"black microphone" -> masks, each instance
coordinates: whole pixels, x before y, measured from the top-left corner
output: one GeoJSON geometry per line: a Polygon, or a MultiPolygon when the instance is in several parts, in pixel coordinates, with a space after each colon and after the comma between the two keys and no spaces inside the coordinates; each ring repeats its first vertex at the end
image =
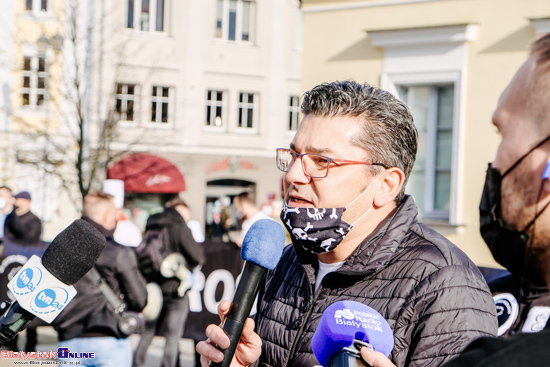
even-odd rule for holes
{"type": "Polygon", "coordinates": [[[230,346],[225,350],[219,347],[216,348],[224,353],[224,358],[221,363],[211,362],[210,367],[228,367],[232,360],[243,330],[245,321],[249,316],[259,290],[260,285],[264,279],[268,270],[273,270],[280,260],[284,246],[285,240],[284,230],[280,224],[272,220],[262,219],[253,223],[243,241],[241,252],[242,259],[246,261],[231,306],[224,323],[223,328],[230,340],[230,346]]]}
{"type": "Polygon", "coordinates": [[[105,246],[106,242],[105,237],[96,229],[92,225],[79,218],[56,236],[44,253],[41,261],[36,255],[31,258],[12,280],[21,292],[15,294],[16,301],[9,305],[6,301],[2,305],[2,310],[7,309],[0,319],[0,346],[9,342],[37,316],[48,321],[46,314],[58,314],[70,300],[67,295],[74,289],[72,285],[85,275],[94,265],[105,246]],[[49,274],[62,284],[46,289],[39,289],[40,282],[45,282],[49,274]],[[24,308],[19,303],[32,297],[35,314],[24,308]],[[56,294],[65,297],[66,303],[56,301],[56,294]]]}

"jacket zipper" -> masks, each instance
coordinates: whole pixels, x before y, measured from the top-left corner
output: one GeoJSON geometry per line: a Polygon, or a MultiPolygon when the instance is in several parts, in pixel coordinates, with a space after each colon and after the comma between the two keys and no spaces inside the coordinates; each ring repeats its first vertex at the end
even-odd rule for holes
{"type": "Polygon", "coordinates": [[[288,362],[292,361],[295,355],[297,344],[300,339],[304,329],[305,324],[308,320],[313,308],[313,306],[319,295],[323,287],[321,285],[316,293],[312,297],[313,290],[310,283],[308,283],[309,289],[309,296],[308,307],[306,311],[300,318],[302,321],[296,336],[292,345],[291,351],[289,357],[288,362]]]}

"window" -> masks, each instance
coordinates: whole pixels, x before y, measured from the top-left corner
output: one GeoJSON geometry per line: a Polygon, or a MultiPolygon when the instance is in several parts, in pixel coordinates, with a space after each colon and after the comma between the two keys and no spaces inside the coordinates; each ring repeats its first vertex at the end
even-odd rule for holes
{"type": "Polygon", "coordinates": [[[169,101],[169,87],[152,86],[152,97],[151,120],[152,122],[161,123],[168,123],[168,119],[169,111],[168,113],[169,101]]]}
{"type": "Polygon", "coordinates": [[[256,95],[252,93],[239,93],[238,116],[238,123],[237,127],[245,129],[255,129],[255,117],[257,109],[257,101],[258,99],[256,95]]]}
{"type": "Polygon", "coordinates": [[[238,42],[251,42],[254,28],[255,1],[247,0],[217,0],[216,19],[216,38],[218,38],[238,42]]]}
{"type": "Polygon", "coordinates": [[[116,111],[119,115],[119,119],[125,121],[134,121],[134,111],[136,96],[136,84],[126,84],[118,83],[116,89],[116,111]]]}
{"type": "Polygon", "coordinates": [[[25,106],[44,106],[47,96],[48,74],[48,66],[46,61],[46,57],[42,55],[37,57],[27,56],[24,57],[22,75],[23,73],[22,96],[22,104],[25,106]]]}
{"type": "Polygon", "coordinates": [[[453,150],[454,93],[454,85],[426,85],[422,86],[403,86],[399,87],[402,100],[406,102],[410,108],[419,134],[419,141],[417,157],[407,188],[414,197],[423,216],[435,219],[449,219],[451,193],[453,150]]]}
{"type": "Polygon", "coordinates": [[[206,126],[210,126],[220,128],[224,126],[225,118],[225,92],[221,91],[213,90],[207,90],[206,113],[206,126]]]}
{"type": "Polygon", "coordinates": [[[297,96],[290,96],[289,111],[289,117],[288,130],[291,131],[296,131],[298,128],[300,107],[299,104],[299,97],[297,96]]]}
{"type": "Polygon", "coordinates": [[[164,32],[164,16],[165,0],[128,0],[128,18],[127,27],[147,32],[164,32]]]}
{"type": "Polygon", "coordinates": [[[28,11],[43,12],[47,12],[49,3],[48,0],[26,0],[26,10],[28,11]]]}

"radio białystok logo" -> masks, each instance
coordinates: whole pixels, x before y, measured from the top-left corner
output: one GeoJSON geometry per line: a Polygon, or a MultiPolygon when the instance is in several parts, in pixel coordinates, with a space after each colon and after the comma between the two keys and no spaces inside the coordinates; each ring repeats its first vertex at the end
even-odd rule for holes
{"type": "Polygon", "coordinates": [[[30,305],[31,308],[34,313],[46,314],[59,311],[64,308],[68,301],[69,296],[68,292],[64,289],[59,287],[52,287],[40,291],[33,299],[30,305]]]}
{"type": "Polygon", "coordinates": [[[23,270],[18,276],[13,288],[13,292],[17,295],[24,295],[34,291],[41,281],[43,276],[41,269],[34,267],[30,267],[23,270]]]}

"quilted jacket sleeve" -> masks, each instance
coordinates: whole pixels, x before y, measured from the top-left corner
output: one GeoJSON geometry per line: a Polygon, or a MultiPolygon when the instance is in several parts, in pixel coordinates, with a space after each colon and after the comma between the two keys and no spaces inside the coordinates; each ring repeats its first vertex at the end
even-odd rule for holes
{"type": "Polygon", "coordinates": [[[394,361],[398,366],[421,367],[439,366],[457,356],[472,340],[482,336],[495,336],[497,332],[497,322],[494,302],[486,284],[476,268],[468,264],[453,264],[441,268],[429,275],[419,283],[405,304],[398,319],[395,330],[397,335],[403,335],[404,340],[396,340],[396,348],[394,352],[394,361]],[[401,345],[408,346],[399,350],[401,345]]]}

